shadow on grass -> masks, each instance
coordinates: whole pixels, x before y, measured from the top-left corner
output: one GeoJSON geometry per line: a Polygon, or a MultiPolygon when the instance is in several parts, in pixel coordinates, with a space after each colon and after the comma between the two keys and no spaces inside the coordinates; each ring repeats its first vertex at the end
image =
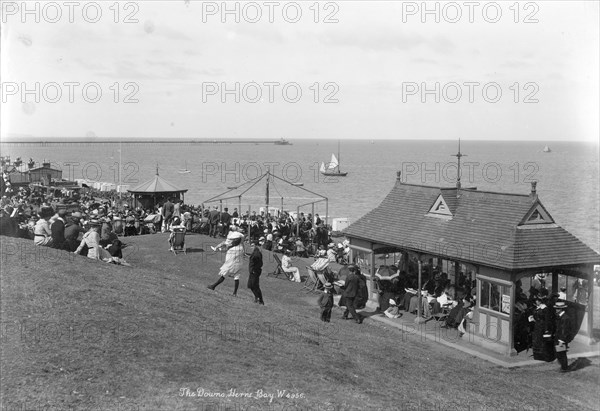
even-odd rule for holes
{"type": "Polygon", "coordinates": [[[592,361],[590,359],[586,358],[577,358],[570,366],[570,371],[577,371],[592,365],[592,361]]]}
{"type": "Polygon", "coordinates": [[[197,253],[204,252],[206,251],[202,248],[197,248],[189,247],[191,248],[187,248],[187,253],[197,253]]]}

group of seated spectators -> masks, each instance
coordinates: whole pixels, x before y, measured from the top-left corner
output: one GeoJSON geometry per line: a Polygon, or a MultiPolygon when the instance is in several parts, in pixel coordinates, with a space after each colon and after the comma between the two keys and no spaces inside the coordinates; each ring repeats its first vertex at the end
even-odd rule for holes
{"type": "Polygon", "coordinates": [[[418,288],[418,280],[415,273],[409,273],[399,270],[397,266],[391,266],[381,266],[378,270],[385,270],[385,276],[375,275],[374,280],[379,293],[379,309],[385,313],[388,317],[397,318],[401,315],[400,311],[405,311],[411,313],[417,313],[419,309],[419,291],[421,295],[421,315],[425,318],[437,317],[444,319],[442,327],[453,328],[458,328],[461,334],[466,332],[466,325],[470,317],[472,308],[475,302],[475,288],[473,283],[466,280],[464,275],[459,276],[460,282],[454,286],[449,279],[447,273],[433,270],[431,277],[425,281],[420,291],[418,288]]]}
{"type": "Polygon", "coordinates": [[[39,204],[28,204],[23,197],[19,198],[13,198],[3,197],[0,212],[0,235],[31,239],[35,246],[46,247],[73,252],[97,259],[113,263],[126,264],[122,255],[123,244],[114,230],[115,222],[109,212],[108,203],[101,204],[92,199],[83,198],[80,203],[55,203],[56,209],[46,200],[39,204]]]}

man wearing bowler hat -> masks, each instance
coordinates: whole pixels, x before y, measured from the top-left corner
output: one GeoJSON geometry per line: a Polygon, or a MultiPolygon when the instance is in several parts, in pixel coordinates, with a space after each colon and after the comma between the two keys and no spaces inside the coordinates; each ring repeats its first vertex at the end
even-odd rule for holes
{"type": "Polygon", "coordinates": [[[554,307],[556,311],[556,318],[555,347],[557,359],[561,367],[559,372],[568,372],[569,370],[567,355],[568,345],[574,337],[571,319],[566,312],[567,304],[563,301],[557,301],[554,307]]]}

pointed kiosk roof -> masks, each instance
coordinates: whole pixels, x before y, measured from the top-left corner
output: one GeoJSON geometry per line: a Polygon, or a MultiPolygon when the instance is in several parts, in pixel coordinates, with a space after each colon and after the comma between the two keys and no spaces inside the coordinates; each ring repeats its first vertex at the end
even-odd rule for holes
{"type": "Polygon", "coordinates": [[[188,189],[182,189],[176,186],[159,176],[157,171],[156,175],[151,179],[132,188],[127,190],[128,192],[136,194],[142,194],[165,193],[184,193],[188,191],[188,189]]]}
{"type": "Polygon", "coordinates": [[[383,202],[343,231],[347,237],[382,245],[395,247],[455,260],[510,270],[592,263],[600,263],[600,255],[567,231],[555,223],[538,198],[533,184],[531,194],[525,195],[480,191],[474,188],[444,188],[403,183],[398,175],[396,183],[383,202]]]}

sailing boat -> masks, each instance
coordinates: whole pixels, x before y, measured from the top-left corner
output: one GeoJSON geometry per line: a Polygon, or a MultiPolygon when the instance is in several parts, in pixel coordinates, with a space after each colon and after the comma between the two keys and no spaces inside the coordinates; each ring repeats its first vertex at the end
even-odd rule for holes
{"type": "Polygon", "coordinates": [[[339,140],[338,142],[338,157],[332,152],[331,160],[326,167],[324,162],[321,163],[320,171],[322,175],[329,176],[345,176],[349,173],[340,171],[340,164],[339,160],[340,156],[339,151],[339,140]]]}
{"type": "Polygon", "coordinates": [[[542,151],[545,153],[550,153],[551,151],[550,147],[547,144],[542,151]]]}
{"type": "Polygon", "coordinates": [[[187,160],[185,163],[185,169],[181,169],[177,172],[180,174],[187,174],[191,172],[191,171],[187,169],[187,160]]]}

